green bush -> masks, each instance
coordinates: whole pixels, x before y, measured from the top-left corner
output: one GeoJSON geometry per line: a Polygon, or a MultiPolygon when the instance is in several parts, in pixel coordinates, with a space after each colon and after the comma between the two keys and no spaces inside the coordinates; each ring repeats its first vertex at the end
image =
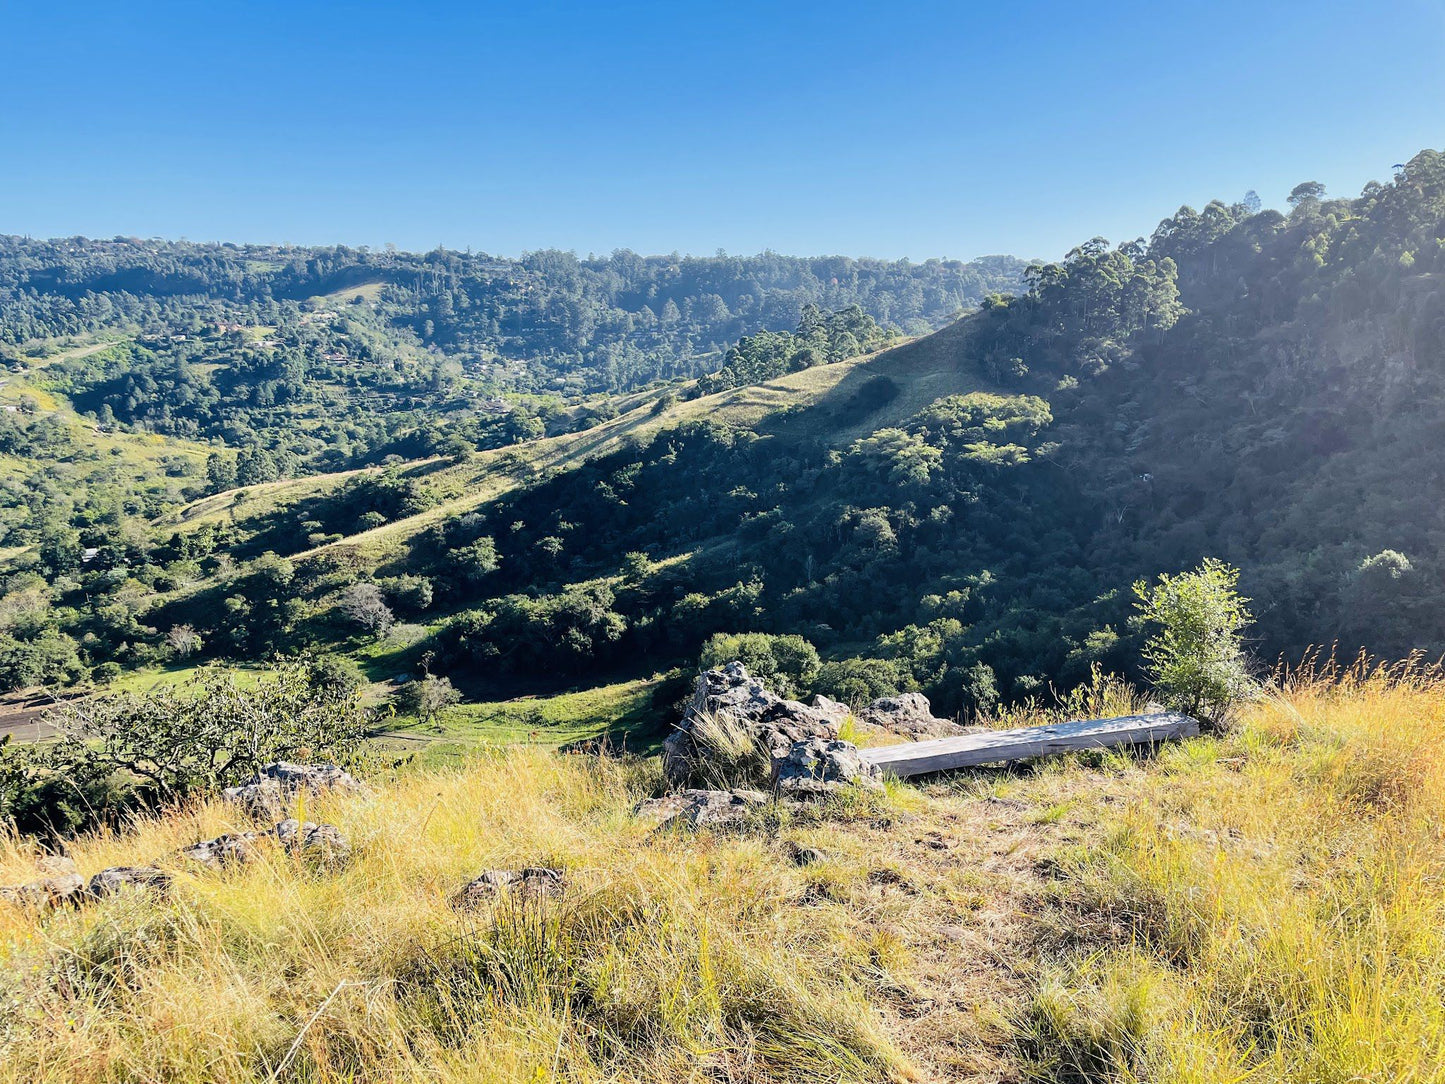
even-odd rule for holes
{"type": "Polygon", "coordinates": [[[309,659],[280,661],[274,671],[248,687],[238,672],[224,667],[206,667],[182,685],[73,701],[45,716],[61,736],[30,767],[32,775],[50,772],[59,778],[115,776],[138,787],[141,798],[151,801],[171,800],[192,793],[217,789],[240,782],[268,762],[291,759],[351,762],[373,722],[371,713],[361,705],[359,688],[336,685],[309,659]]]}
{"type": "Polygon", "coordinates": [[[903,679],[893,661],[867,658],[850,658],[822,664],[816,685],[816,691],[853,706],[859,706],[879,697],[894,695],[903,690],[903,679]]]}
{"type": "Polygon", "coordinates": [[[820,670],[820,657],[812,644],[796,634],[776,635],[762,633],[716,633],[705,643],[699,659],[700,668],[707,669],[718,667],[735,660],[740,661],[747,669],[781,696],[794,698],[812,690],[820,670]]]}
{"type": "Polygon", "coordinates": [[[1217,720],[1230,706],[1250,689],[1241,640],[1242,630],[1252,622],[1246,600],[1237,591],[1239,570],[1210,557],[1193,571],[1175,575],[1161,574],[1153,584],[1140,581],[1134,585],[1137,612],[1142,620],[1156,627],[1143,651],[1151,681],[1169,705],[1187,713],[1217,720]]]}

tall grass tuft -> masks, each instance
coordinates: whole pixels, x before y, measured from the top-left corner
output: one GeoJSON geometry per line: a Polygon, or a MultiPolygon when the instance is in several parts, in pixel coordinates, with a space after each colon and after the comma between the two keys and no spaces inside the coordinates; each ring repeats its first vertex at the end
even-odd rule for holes
{"type": "Polygon", "coordinates": [[[770,784],[772,767],[770,754],[747,725],[726,712],[697,715],[690,731],[695,752],[691,766],[693,776],[698,785],[712,789],[765,788],[770,784]]]}
{"type": "Polygon", "coordinates": [[[1040,988],[1026,1027],[1046,1079],[1293,1082],[1445,1080],[1445,674],[1416,660],[1385,667],[1362,659],[1347,667],[1312,664],[1279,677],[1266,698],[1246,708],[1234,733],[1165,751],[1156,771],[1135,773],[1127,807],[1115,813],[1102,849],[1078,857],[1072,872],[1074,904],[1112,919],[1117,947],[1097,948],[1040,988]],[[1148,988],[1154,993],[1132,1007],[1126,992],[1148,988]]]}

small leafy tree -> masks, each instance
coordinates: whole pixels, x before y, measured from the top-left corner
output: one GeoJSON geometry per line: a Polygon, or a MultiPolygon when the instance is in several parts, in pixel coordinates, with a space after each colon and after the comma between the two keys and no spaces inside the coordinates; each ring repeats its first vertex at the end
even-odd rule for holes
{"type": "Polygon", "coordinates": [[[72,702],[46,716],[62,737],[48,752],[48,762],[56,773],[119,773],[139,781],[144,791],[163,800],[236,784],[268,762],[286,759],[352,761],[371,726],[371,713],[361,705],[360,690],[323,681],[309,659],[281,661],[274,672],[248,687],[235,669],[208,666],[183,685],[72,702]]]}
{"type": "Polygon", "coordinates": [[[444,711],[460,702],[461,695],[448,678],[427,673],[424,677],[401,686],[393,697],[398,709],[407,713],[414,714],[423,725],[428,725],[435,721],[444,711]]]}
{"type": "Polygon", "coordinates": [[[1253,619],[1237,589],[1239,570],[1210,557],[1195,570],[1174,575],[1161,574],[1153,584],[1141,580],[1134,585],[1138,617],[1156,627],[1143,650],[1151,682],[1173,708],[1211,719],[1218,719],[1227,708],[1251,689],[1242,644],[1242,632],[1253,619]]]}

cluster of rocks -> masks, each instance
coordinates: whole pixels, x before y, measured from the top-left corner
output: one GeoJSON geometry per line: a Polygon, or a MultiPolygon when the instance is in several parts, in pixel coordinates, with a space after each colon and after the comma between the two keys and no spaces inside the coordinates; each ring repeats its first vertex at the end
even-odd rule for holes
{"type": "Polygon", "coordinates": [[[664,741],[663,769],[670,786],[681,787],[709,775],[710,744],[702,737],[715,720],[723,719],[740,728],[772,764],[769,784],[785,795],[795,792],[809,794],[847,784],[879,787],[877,772],[856,758],[856,748],[839,740],[840,727],[849,713],[844,706],[822,697],[811,706],[777,696],[738,661],[700,674],[692,698],[677,729],[664,741]],[[802,745],[811,752],[794,757],[794,750],[802,745]]]}
{"type": "Polygon", "coordinates": [[[635,814],[641,819],[652,821],[658,828],[681,827],[692,829],[705,828],[725,828],[745,821],[752,812],[769,804],[770,796],[764,792],[748,789],[712,790],[690,788],[661,797],[645,800],[636,807],[635,814]]]}
{"type": "Polygon", "coordinates": [[[277,840],[287,854],[319,858],[331,862],[343,861],[350,853],[349,844],[336,826],[287,818],[266,832],[254,831],[226,834],[196,843],[180,851],[180,856],[213,868],[221,868],[246,862],[257,856],[261,844],[268,840],[277,840]]]}
{"type": "MultiPolygon", "coordinates": [[[[741,727],[772,762],[772,776],[769,781],[778,791],[811,794],[845,785],[877,786],[876,773],[858,757],[856,748],[839,740],[841,724],[852,714],[847,706],[819,694],[809,705],[777,696],[738,661],[701,673],[680,725],[664,742],[663,769],[669,784],[680,787],[707,773],[708,742],[699,738],[709,722],[722,717],[741,727]]],[[[875,699],[856,714],[861,724],[916,741],[965,732],[957,723],[933,716],[928,699],[917,692],[875,699]]]]}
{"type": "Polygon", "coordinates": [[[170,874],[154,866],[120,866],[103,869],[87,880],[81,876],[73,860],[64,856],[46,856],[37,863],[41,877],[28,883],[14,886],[0,886],[0,900],[26,907],[51,908],[80,903],[86,899],[100,899],[133,887],[163,891],[169,887],[170,874]]]}
{"type": "MultiPolygon", "coordinates": [[[[47,855],[36,864],[41,877],[22,885],[0,886],[0,900],[28,907],[56,907],[109,896],[128,890],[166,892],[173,878],[161,865],[119,866],[104,869],[85,880],[69,857],[47,855]]],[[[286,854],[337,863],[349,856],[349,844],[336,826],[288,818],[275,824],[270,830],[229,833],[182,848],[176,856],[216,869],[246,862],[256,857],[268,842],[278,843],[286,854]]],[[[255,816],[277,815],[302,789],[314,794],[333,788],[352,790],[360,786],[352,776],[333,765],[310,766],[280,762],[265,767],[244,784],[224,790],[222,795],[255,816]]]]}
{"type": "MultiPolygon", "coordinates": [[[[640,803],[636,813],[662,827],[717,828],[744,821],[754,809],[770,801],[796,802],[856,787],[878,791],[882,785],[878,770],[861,756],[856,746],[840,739],[841,726],[852,713],[846,706],[819,694],[810,705],[779,697],[737,661],[701,674],[680,724],[664,743],[663,772],[674,793],[640,803]],[[712,752],[708,736],[719,718],[740,729],[764,756],[770,768],[767,779],[755,779],[756,787],[768,786],[771,795],[760,789],[697,789],[690,784],[716,776],[708,762],[712,752]]],[[[858,713],[859,722],[915,741],[964,732],[956,723],[934,717],[927,698],[918,693],[876,699],[858,713]]]]}

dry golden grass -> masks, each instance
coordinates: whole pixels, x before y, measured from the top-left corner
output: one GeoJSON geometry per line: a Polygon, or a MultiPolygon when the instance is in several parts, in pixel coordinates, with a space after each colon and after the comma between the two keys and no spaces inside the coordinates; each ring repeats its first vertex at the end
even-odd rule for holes
{"type": "MultiPolygon", "coordinates": [[[[939,1080],[1424,1081],[1445,1079],[1445,843],[1443,839],[1445,690],[1433,674],[1358,672],[1327,682],[1294,679],[1246,710],[1233,732],[1168,747],[1151,756],[1089,755],[1018,770],[968,773],[795,815],[774,809],[740,834],[653,834],[629,810],[657,785],[655,765],[521,749],[379,783],[370,795],[326,798],[299,812],[341,825],[357,851],[342,870],[313,870],[276,854],[229,873],[181,868],[170,899],[118,898],[52,914],[0,910],[0,1081],[586,1081],[939,1080]],[[562,897],[528,903],[509,897],[464,914],[451,899],[482,868],[557,865],[568,878],[562,897]],[[823,860],[799,867],[797,847],[821,848],[823,860]]],[[[209,802],[74,843],[81,870],[150,860],[236,825],[226,807],[209,802]]],[[[33,877],[34,849],[15,839],[0,845],[0,884],[33,877]]],[[[1130,690],[1100,684],[1082,706],[1135,704],[1130,690]]]]}
{"type": "Polygon", "coordinates": [[[1043,975],[1031,1023],[1036,1050],[1052,1074],[1076,1080],[1291,1081],[1431,1081],[1445,1079],[1445,795],[1445,689],[1439,673],[1412,667],[1358,668],[1331,680],[1292,678],[1248,710],[1239,728],[1225,741],[1201,741],[1167,749],[1150,771],[1130,773],[1104,795],[1116,811],[1101,815],[1097,845],[1070,856],[1059,892],[1062,912],[1096,928],[1043,975]]]}

